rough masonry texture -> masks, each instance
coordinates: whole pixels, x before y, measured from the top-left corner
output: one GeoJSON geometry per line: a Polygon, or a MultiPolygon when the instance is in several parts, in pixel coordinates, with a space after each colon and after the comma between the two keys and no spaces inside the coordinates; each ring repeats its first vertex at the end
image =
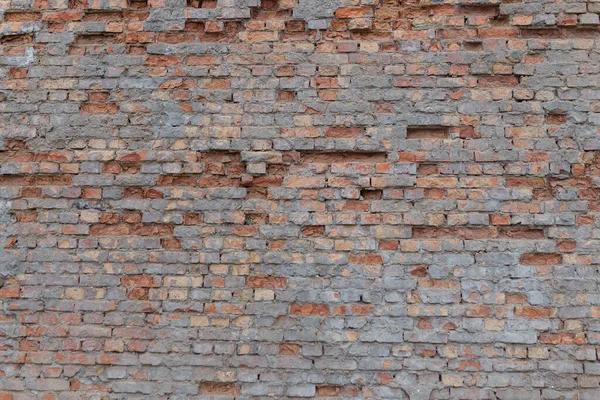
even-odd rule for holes
{"type": "Polygon", "coordinates": [[[600,48],[599,1],[508,0],[57,0],[0,0],[0,399],[290,399],[294,398],[381,399],[600,400],[600,48]]]}

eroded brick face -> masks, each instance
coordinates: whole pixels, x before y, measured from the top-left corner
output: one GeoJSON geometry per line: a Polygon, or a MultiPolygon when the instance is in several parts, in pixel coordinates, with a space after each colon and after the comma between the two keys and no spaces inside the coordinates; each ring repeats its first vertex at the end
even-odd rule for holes
{"type": "Polygon", "coordinates": [[[0,399],[148,399],[349,398],[430,400],[451,399],[599,399],[600,296],[598,286],[600,255],[600,104],[599,1],[471,1],[207,0],[0,0],[0,399]]]}

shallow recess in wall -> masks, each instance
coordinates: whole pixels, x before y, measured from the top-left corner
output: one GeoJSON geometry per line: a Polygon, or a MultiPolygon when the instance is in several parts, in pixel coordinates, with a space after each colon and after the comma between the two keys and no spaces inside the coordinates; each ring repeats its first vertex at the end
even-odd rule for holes
{"type": "Polygon", "coordinates": [[[382,199],[383,195],[383,191],[379,189],[362,189],[360,193],[361,196],[363,200],[378,200],[382,199]]]}
{"type": "Polygon", "coordinates": [[[148,0],[129,0],[128,3],[129,3],[129,7],[135,9],[143,9],[148,8],[148,0]]]}
{"type": "Polygon", "coordinates": [[[482,51],[483,49],[483,43],[478,41],[466,41],[468,42],[464,42],[463,47],[465,51],[482,51]]]}
{"type": "Polygon", "coordinates": [[[193,8],[216,8],[217,6],[217,0],[187,0],[187,6],[193,8]]]}
{"type": "Polygon", "coordinates": [[[430,125],[420,125],[416,126],[408,126],[406,139],[445,139],[449,137],[449,128],[444,126],[430,125]]]}

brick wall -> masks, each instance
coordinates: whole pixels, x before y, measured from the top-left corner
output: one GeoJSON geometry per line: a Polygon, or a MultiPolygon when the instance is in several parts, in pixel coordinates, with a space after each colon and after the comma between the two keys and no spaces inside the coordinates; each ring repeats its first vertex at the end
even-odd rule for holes
{"type": "Polygon", "coordinates": [[[314,397],[429,400],[448,399],[535,400],[600,398],[600,291],[600,54],[599,1],[500,0],[321,0],[0,0],[0,399],[227,399],[314,397]]]}

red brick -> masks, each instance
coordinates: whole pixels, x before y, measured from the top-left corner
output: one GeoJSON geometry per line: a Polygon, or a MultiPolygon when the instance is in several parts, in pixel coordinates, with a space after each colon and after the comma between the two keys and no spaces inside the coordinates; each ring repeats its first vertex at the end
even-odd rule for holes
{"type": "Polygon", "coordinates": [[[96,224],[91,226],[89,231],[90,235],[95,236],[117,236],[130,235],[132,231],[131,225],[126,224],[110,225],[100,224],[96,224]]]}
{"type": "Polygon", "coordinates": [[[122,286],[131,287],[159,287],[160,279],[154,276],[144,275],[126,275],[121,278],[121,282],[122,286]]]}
{"type": "Polygon", "coordinates": [[[381,255],[375,254],[351,254],[348,259],[349,264],[350,263],[365,264],[381,264],[383,263],[383,259],[381,255]]]}
{"type": "Polygon", "coordinates": [[[477,305],[479,306],[474,306],[467,309],[466,314],[469,317],[489,317],[493,315],[494,311],[492,307],[485,305],[477,305]]]}
{"type": "Polygon", "coordinates": [[[362,316],[370,314],[373,310],[373,305],[362,305],[356,304],[350,306],[350,310],[352,314],[357,315],[362,315],[362,316]]]}
{"type": "Polygon", "coordinates": [[[287,287],[287,279],[283,277],[266,277],[252,276],[246,278],[246,286],[252,288],[275,288],[279,289],[287,287]]]}
{"type": "Polygon", "coordinates": [[[290,312],[292,315],[311,316],[328,316],[330,313],[329,305],[328,307],[326,304],[292,304],[290,307],[290,312]]]}
{"type": "Polygon", "coordinates": [[[298,355],[300,350],[300,346],[295,344],[291,344],[285,343],[287,344],[280,344],[279,349],[279,354],[284,355],[298,355]]]}
{"type": "Polygon", "coordinates": [[[525,318],[535,319],[542,318],[550,318],[554,317],[556,313],[556,309],[551,307],[530,307],[525,306],[521,307],[515,307],[515,316],[525,318]]]}
{"type": "Polygon", "coordinates": [[[66,186],[72,184],[72,176],[64,175],[35,175],[37,176],[29,175],[0,175],[0,186],[66,186]]]}
{"type": "Polygon", "coordinates": [[[218,59],[216,56],[202,55],[200,56],[189,56],[187,59],[187,64],[190,65],[213,65],[218,63],[218,59]]]}
{"type": "Polygon", "coordinates": [[[527,253],[520,256],[520,263],[524,265],[555,265],[562,264],[563,260],[561,254],[537,253],[527,253]]]}
{"type": "Polygon", "coordinates": [[[348,7],[346,8],[338,8],[335,12],[335,17],[344,19],[353,18],[357,18],[364,17],[372,15],[372,9],[368,7],[348,7]]]}
{"type": "Polygon", "coordinates": [[[44,13],[42,19],[47,21],[56,23],[57,22],[65,22],[81,20],[82,16],[83,16],[82,12],[78,11],[62,11],[60,12],[48,12],[44,13]]]}
{"type": "Polygon", "coordinates": [[[563,344],[576,344],[581,345],[585,343],[585,337],[583,333],[541,333],[539,336],[539,342],[543,344],[550,344],[554,345],[563,344]]]}
{"type": "Polygon", "coordinates": [[[136,235],[143,236],[168,236],[173,234],[174,229],[174,225],[170,224],[136,224],[133,228],[132,233],[136,235]]]}
{"type": "Polygon", "coordinates": [[[179,65],[181,61],[178,56],[158,55],[154,55],[146,57],[146,63],[151,66],[172,66],[179,65]]]}
{"type": "Polygon", "coordinates": [[[525,187],[542,188],[546,186],[546,182],[544,178],[538,177],[505,177],[506,187],[525,187]]]}

